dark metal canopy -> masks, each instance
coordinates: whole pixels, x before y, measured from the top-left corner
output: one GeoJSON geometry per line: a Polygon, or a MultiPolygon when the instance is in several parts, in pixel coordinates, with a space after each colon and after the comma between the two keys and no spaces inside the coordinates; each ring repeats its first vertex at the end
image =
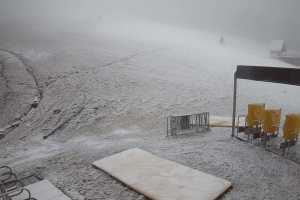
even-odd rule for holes
{"type": "Polygon", "coordinates": [[[245,66],[239,65],[241,66],[237,66],[236,74],[236,78],[241,79],[245,79],[259,81],[278,83],[294,85],[296,85],[300,86],[300,68],[285,68],[273,67],[253,66],[245,66]]]}
{"type": "Polygon", "coordinates": [[[232,132],[232,136],[236,135],[235,134],[235,130],[236,122],[235,124],[236,114],[236,107],[237,87],[237,80],[240,79],[244,79],[257,81],[270,82],[275,83],[286,84],[300,86],[300,68],[284,68],[276,67],[254,66],[249,66],[239,65],[234,75],[234,86],[233,107],[232,132]]]}

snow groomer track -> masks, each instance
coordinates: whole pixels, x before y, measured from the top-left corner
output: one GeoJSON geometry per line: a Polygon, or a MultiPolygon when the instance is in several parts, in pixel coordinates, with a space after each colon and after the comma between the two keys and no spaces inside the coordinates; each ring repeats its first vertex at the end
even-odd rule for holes
{"type": "Polygon", "coordinates": [[[0,134],[4,135],[18,125],[26,115],[30,112],[32,108],[37,106],[39,102],[42,97],[42,90],[38,89],[40,88],[36,77],[30,65],[26,63],[25,59],[20,55],[14,52],[6,50],[0,49],[0,90],[0,110],[2,114],[0,116],[0,134]]]}

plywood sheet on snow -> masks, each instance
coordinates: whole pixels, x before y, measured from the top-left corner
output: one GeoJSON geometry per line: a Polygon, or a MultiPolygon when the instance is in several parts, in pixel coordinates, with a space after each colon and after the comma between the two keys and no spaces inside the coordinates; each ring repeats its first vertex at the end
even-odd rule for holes
{"type": "MultiPolygon", "coordinates": [[[[210,116],[210,127],[222,127],[227,128],[225,127],[231,128],[232,126],[232,117],[213,116],[210,116]]],[[[245,124],[245,118],[241,118],[240,121],[240,126],[244,126],[245,124]]],[[[238,125],[238,121],[236,118],[236,126],[238,125]]]]}
{"type": "Polygon", "coordinates": [[[93,164],[94,166],[103,170],[135,190],[143,194],[153,200],[213,200],[222,195],[225,191],[231,187],[231,183],[225,180],[190,168],[171,161],[160,158],[154,155],[139,149],[131,149],[95,162],[93,164]]]}
{"type": "MultiPolygon", "coordinates": [[[[33,197],[39,200],[72,200],[64,194],[58,189],[54,186],[47,180],[44,180],[27,186],[25,188],[29,189],[31,193],[32,197],[33,197]]],[[[13,200],[23,200],[28,197],[26,196],[24,196],[20,195],[20,196],[13,198],[13,200]]]]}

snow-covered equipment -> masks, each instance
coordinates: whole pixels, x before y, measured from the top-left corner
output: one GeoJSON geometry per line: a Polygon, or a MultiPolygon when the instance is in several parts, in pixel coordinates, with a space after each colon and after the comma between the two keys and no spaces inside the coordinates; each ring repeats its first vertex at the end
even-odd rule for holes
{"type": "Polygon", "coordinates": [[[209,129],[209,112],[203,112],[205,113],[187,115],[177,116],[169,116],[167,119],[167,136],[176,136],[177,134],[189,132],[193,132],[208,131],[209,129]]]}

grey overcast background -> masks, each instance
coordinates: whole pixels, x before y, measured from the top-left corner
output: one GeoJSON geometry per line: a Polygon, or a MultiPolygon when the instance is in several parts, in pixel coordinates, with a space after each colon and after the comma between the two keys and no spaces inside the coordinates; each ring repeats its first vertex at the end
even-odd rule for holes
{"type": "Polygon", "coordinates": [[[0,7],[1,22],[14,19],[21,20],[26,20],[32,18],[43,20],[50,19],[61,19],[94,17],[99,16],[103,17],[112,16],[123,18],[127,16],[150,19],[164,23],[167,23],[228,34],[234,34],[267,43],[274,39],[284,39],[289,47],[295,49],[299,49],[300,43],[299,13],[300,1],[296,0],[227,0],[223,1],[217,0],[84,0],[53,0],[49,1],[43,0],[1,0],[0,7]]]}

